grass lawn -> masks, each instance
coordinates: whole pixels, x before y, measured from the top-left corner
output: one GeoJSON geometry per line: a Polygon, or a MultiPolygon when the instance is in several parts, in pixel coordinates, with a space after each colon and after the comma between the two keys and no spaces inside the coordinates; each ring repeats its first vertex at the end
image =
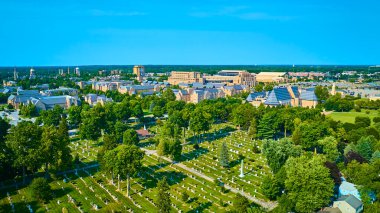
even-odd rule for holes
{"type": "Polygon", "coordinates": [[[371,120],[371,122],[374,117],[380,116],[376,110],[368,110],[369,112],[369,114],[366,113],[367,110],[362,110],[362,112],[357,112],[353,111],[347,112],[334,112],[329,115],[328,116],[337,121],[345,122],[354,123],[355,119],[355,117],[360,116],[368,116],[371,120]]]}

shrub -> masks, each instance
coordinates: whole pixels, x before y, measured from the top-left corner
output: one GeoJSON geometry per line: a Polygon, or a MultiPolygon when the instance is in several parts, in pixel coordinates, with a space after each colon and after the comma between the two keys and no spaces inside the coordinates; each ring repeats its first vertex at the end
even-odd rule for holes
{"type": "Polygon", "coordinates": [[[184,192],[182,192],[181,198],[183,202],[187,202],[189,198],[189,196],[185,190],[184,192]]]}
{"type": "Polygon", "coordinates": [[[379,123],[380,121],[380,117],[374,117],[373,120],[374,123],[379,123]]]}
{"type": "Polygon", "coordinates": [[[51,188],[49,184],[46,179],[42,178],[37,178],[33,180],[30,186],[30,191],[31,189],[32,196],[39,200],[46,202],[47,201],[51,198],[52,192],[51,188]]]}

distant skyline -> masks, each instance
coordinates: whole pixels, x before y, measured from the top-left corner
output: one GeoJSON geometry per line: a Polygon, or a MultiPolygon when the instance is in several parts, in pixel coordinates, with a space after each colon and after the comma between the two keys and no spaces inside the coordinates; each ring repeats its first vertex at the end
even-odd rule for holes
{"type": "Polygon", "coordinates": [[[263,65],[292,64],[337,65],[342,64],[353,65],[357,64],[374,65],[380,64],[380,30],[379,26],[380,16],[380,2],[373,0],[352,1],[334,0],[336,1],[318,0],[303,1],[299,0],[282,1],[222,0],[183,1],[177,0],[164,0],[126,1],[120,0],[106,1],[94,0],[90,1],[80,0],[51,1],[45,0],[16,0],[14,1],[1,1],[0,6],[0,66],[56,66],[137,64],[174,65],[263,65]]]}

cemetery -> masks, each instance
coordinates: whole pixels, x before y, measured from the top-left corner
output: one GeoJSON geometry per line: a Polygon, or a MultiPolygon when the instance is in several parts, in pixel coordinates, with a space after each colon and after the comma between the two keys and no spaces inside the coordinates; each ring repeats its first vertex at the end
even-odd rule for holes
{"type": "MultiPolygon", "coordinates": [[[[127,196],[127,184],[125,180],[118,181],[117,177],[112,178],[112,174],[107,174],[100,170],[97,160],[97,154],[101,147],[100,141],[82,140],[71,138],[72,142],[69,144],[73,156],[78,155],[80,162],[74,169],[58,175],[50,183],[53,193],[53,197],[47,204],[33,198],[30,194],[28,187],[14,186],[1,191],[0,204],[6,207],[6,212],[43,212],[51,210],[60,210],[70,212],[84,212],[105,211],[112,209],[117,209],[124,212],[156,212],[155,202],[157,195],[156,189],[157,181],[166,176],[169,182],[172,209],[179,212],[219,212],[231,210],[234,193],[222,186],[227,185],[247,193],[253,197],[263,200],[267,200],[260,192],[260,182],[263,175],[270,172],[262,155],[251,152],[253,144],[245,132],[240,131],[228,132],[223,132],[227,125],[214,125],[204,137],[198,148],[194,148],[190,135],[187,139],[188,143],[183,145],[182,164],[210,178],[205,179],[170,162],[164,158],[151,153],[144,156],[142,170],[138,172],[136,177],[131,178],[130,197],[127,196]],[[223,141],[227,144],[230,156],[231,167],[227,169],[221,167],[218,161],[219,146],[223,141]],[[185,201],[182,197],[183,191],[189,195],[185,201]],[[244,163],[241,163],[241,156],[244,156],[244,163]]],[[[141,141],[139,145],[153,151],[156,145],[148,140],[141,141]]]]}

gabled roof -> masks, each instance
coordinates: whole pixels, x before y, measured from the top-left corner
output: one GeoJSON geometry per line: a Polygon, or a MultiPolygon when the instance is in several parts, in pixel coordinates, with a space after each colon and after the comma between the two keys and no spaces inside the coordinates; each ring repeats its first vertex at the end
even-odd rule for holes
{"type": "Polygon", "coordinates": [[[318,99],[315,94],[314,90],[305,90],[301,92],[300,99],[303,100],[318,101],[318,99]]]}
{"type": "Polygon", "coordinates": [[[357,210],[358,209],[363,205],[361,201],[359,199],[352,195],[344,195],[346,196],[342,196],[336,200],[339,201],[343,201],[350,205],[352,207],[357,210]]]}
{"type": "Polygon", "coordinates": [[[255,93],[250,93],[247,98],[246,101],[250,102],[253,101],[257,98],[262,98],[266,97],[266,92],[253,92],[255,93]]]}
{"type": "Polygon", "coordinates": [[[283,87],[278,87],[280,88],[275,88],[270,92],[266,101],[265,102],[266,105],[280,105],[284,103],[284,102],[288,102],[291,101],[291,97],[287,88],[283,87]]]}
{"type": "Polygon", "coordinates": [[[67,98],[71,98],[71,96],[51,96],[47,97],[44,97],[40,98],[40,101],[45,104],[50,105],[61,104],[65,104],[67,99],[67,98]]]}
{"type": "Polygon", "coordinates": [[[292,86],[291,89],[294,94],[295,98],[299,98],[300,94],[297,86],[292,86]]]}

